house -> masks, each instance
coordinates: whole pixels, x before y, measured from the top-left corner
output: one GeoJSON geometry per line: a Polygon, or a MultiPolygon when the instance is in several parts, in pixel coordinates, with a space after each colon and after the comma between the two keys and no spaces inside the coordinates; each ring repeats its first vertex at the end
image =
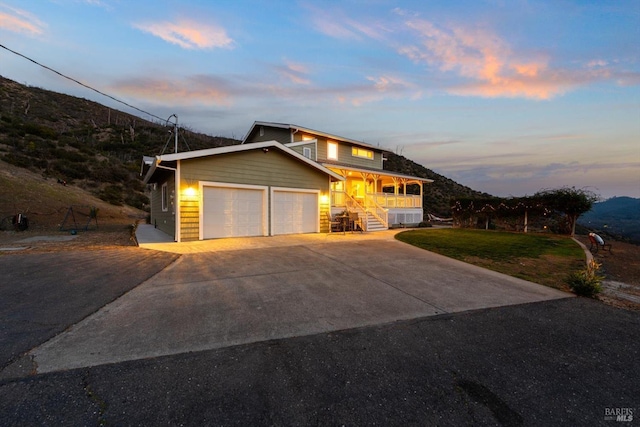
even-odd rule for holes
{"type": "Polygon", "coordinates": [[[240,145],[169,154],[143,159],[148,168],[143,181],[151,187],[151,223],[178,242],[226,237],[265,236],[299,233],[330,232],[329,215],[347,210],[359,212],[365,230],[385,229],[394,224],[415,224],[422,221],[422,183],[430,180],[383,171],[383,150],[366,144],[296,126],[256,121],[240,145]]]}
{"type": "Polygon", "coordinates": [[[385,150],[365,143],[290,124],[263,122],[255,122],[241,143],[248,144],[272,140],[277,141],[339,175],[345,179],[331,182],[331,213],[335,214],[346,210],[358,212],[367,231],[386,229],[392,226],[406,226],[419,224],[423,219],[423,184],[433,182],[429,179],[406,175],[384,170],[383,166],[385,150]]]}

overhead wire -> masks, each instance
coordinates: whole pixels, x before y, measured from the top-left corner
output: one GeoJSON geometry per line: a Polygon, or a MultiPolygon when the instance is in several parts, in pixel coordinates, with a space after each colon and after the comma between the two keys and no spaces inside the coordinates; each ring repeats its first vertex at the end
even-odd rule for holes
{"type": "Polygon", "coordinates": [[[28,57],[1,44],[0,43],[0,47],[35,64],[73,82],[93,91],[112,100],[117,102],[142,113],[159,120],[163,122],[167,120],[149,112],[141,109],[92,87],[75,79],[64,74],[52,68],[42,64],[28,57]]]}

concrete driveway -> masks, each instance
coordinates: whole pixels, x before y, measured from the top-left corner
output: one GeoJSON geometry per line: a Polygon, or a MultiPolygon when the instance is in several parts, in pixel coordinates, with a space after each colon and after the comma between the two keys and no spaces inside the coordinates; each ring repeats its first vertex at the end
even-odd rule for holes
{"type": "Polygon", "coordinates": [[[30,352],[39,373],[218,348],[241,344],[387,323],[395,321],[462,311],[570,297],[565,293],[446,258],[395,240],[392,231],[359,235],[311,235],[250,239],[229,239],[189,244],[154,244],[156,249],[184,253],[176,261],[154,276],[84,320],[30,352]]]}

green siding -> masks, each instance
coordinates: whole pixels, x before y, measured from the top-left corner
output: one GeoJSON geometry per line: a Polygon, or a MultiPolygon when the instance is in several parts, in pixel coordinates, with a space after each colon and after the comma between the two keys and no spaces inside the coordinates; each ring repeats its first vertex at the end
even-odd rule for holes
{"type": "MultiPolygon", "coordinates": [[[[182,160],[180,165],[181,173],[181,189],[190,186],[197,188],[199,181],[219,182],[239,184],[308,189],[318,190],[322,193],[329,195],[329,177],[324,173],[286,154],[275,148],[271,148],[267,153],[260,150],[226,154],[210,157],[182,160]]],[[[181,199],[181,241],[197,240],[199,236],[199,196],[190,198],[183,195],[181,199]]],[[[320,228],[322,232],[328,232],[328,225],[322,210],[320,228]]]]}
{"type": "Polygon", "coordinates": [[[264,126],[264,134],[260,137],[260,130],[261,126],[256,126],[251,133],[247,139],[245,143],[257,142],[270,141],[274,140],[279,142],[283,144],[291,143],[291,134],[289,129],[276,128],[264,126]]]}
{"type": "MultiPolygon", "coordinates": [[[[354,156],[352,154],[352,144],[338,140],[330,140],[338,143],[338,162],[356,167],[373,168],[383,170],[382,152],[374,148],[362,147],[371,150],[374,154],[374,158],[370,159],[354,156]]],[[[257,142],[275,140],[284,144],[291,143],[291,130],[267,126],[263,126],[264,132],[264,136],[259,136],[260,126],[257,126],[252,132],[246,142],[257,142]]],[[[302,142],[304,136],[317,138],[317,162],[327,162],[327,138],[322,136],[317,135],[300,131],[293,133],[293,142],[302,142]]],[[[291,147],[296,151],[302,154],[302,149],[297,147],[291,147]]]]}
{"type": "Polygon", "coordinates": [[[173,238],[175,235],[175,183],[172,175],[169,180],[156,183],[156,189],[151,192],[151,210],[150,214],[151,218],[151,223],[159,229],[173,238]],[[162,183],[167,182],[167,193],[169,197],[168,210],[167,212],[162,211],[162,183]]]}
{"type": "Polygon", "coordinates": [[[315,142],[310,142],[310,143],[302,145],[293,146],[289,146],[292,150],[304,156],[303,148],[310,148],[311,150],[311,155],[310,160],[314,160],[315,162],[316,156],[316,146],[315,142]]]}

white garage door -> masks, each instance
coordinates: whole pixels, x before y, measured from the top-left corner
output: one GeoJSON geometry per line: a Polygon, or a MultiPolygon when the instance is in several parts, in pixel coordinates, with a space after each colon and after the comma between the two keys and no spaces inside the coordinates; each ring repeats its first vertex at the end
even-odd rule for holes
{"type": "Polygon", "coordinates": [[[302,233],[318,232],[319,222],[318,192],[302,192],[274,190],[272,198],[272,226],[271,231],[272,235],[302,233]]]}
{"type": "Polygon", "coordinates": [[[230,237],[261,236],[265,234],[265,217],[264,212],[266,191],[260,189],[217,187],[203,186],[202,229],[203,239],[230,237]]]}

